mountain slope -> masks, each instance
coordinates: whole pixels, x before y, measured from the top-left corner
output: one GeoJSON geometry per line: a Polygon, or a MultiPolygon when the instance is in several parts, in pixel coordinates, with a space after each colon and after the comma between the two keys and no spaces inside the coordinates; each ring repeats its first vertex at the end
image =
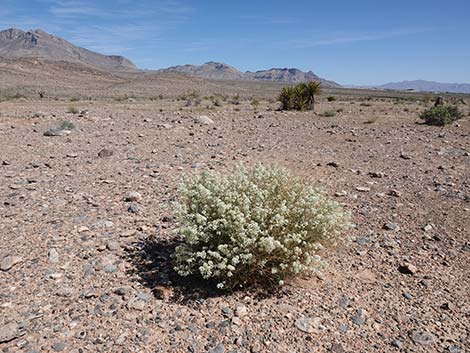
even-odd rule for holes
{"type": "Polygon", "coordinates": [[[389,83],[379,86],[374,87],[377,88],[382,89],[405,90],[409,90],[435,92],[465,93],[470,93],[470,84],[443,83],[430,81],[420,80],[416,80],[412,81],[406,81],[389,83]]]}
{"type": "Polygon", "coordinates": [[[242,72],[231,66],[223,63],[213,62],[208,62],[202,65],[185,65],[175,66],[160,70],[162,72],[177,72],[192,76],[209,79],[228,80],[239,80],[262,81],[277,82],[296,83],[310,81],[314,80],[322,82],[325,86],[334,87],[341,87],[337,83],[323,79],[313,73],[312,71],[306,72],[293,68],[275,68],[267,70],[263,70],[254,72],[242,72]]]}
{"type": "Polygon", "coordinates": [[[120,71],[135,70],[136,66],[129,60],[121,56],[109,56],[97,53],[74,45],[61,38],[49,34],[39,29],[25,32],[21,30],[12,28],[0,32],[0,56],[10,59],[23,58],[34,58],[51,61],[62,61],[76,63],[94,67],[109,71],[120,71]]]}

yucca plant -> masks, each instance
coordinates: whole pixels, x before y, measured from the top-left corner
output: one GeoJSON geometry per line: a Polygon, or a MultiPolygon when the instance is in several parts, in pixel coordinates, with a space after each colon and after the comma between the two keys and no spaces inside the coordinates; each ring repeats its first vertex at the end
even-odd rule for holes
{"type": "Polygon", "coordinates": [[[289,86],[283,88],[280,95],[278,99],[281,103],[283,110],[297,110],[301,111],[308,110],[314,110],[315,100],[315,96],[321,94],[321,82],[312,81],[307,83],[301,83],[294,86],[289,86]]]}
{"type": "Polygon", "coordinates": [[[282,107],[281,109],[284,110],[290,110],[294,109],[294,99],[295,95],[294,88],[293,86],[289,86],[287,87],[283,87],[280,94],[278,99],[281,103],[282,107]]]}

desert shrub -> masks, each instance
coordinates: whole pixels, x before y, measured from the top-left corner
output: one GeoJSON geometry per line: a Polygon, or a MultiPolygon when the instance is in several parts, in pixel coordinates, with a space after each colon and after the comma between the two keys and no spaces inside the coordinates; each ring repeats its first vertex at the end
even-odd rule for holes
{"type": "Polygon", "coordinates": [[[76,107],[72,106],[69,106],[69,108],[67,110],[68,113],[73,114],[78,114],[79,112],[79,111],[76,107]]]}
{"type": "Polygon", "coordinates": [[[281,110],[296,110],[301,111],[310,110],[314,110],[315,100],[315,96],[321,93],[321,83],[314,81],[306,83],[301,83],[294,86],[287,86],[282,89],[278,99],[281,103],[281,110]]]}
{"type": "Polygon", "coordinates": [[[421,113],[420,118],[424,120],[426,124],[430,125],[443,126],[451,123],[463,117],[463,114],[459,110],[457,106],[449,105],[444,105],[442,106],[436,106],[428,109],[421,113]]]}
{"type": "Polygon", "coordinates": [[[64,121],[59,124],[58,129],[63,130],[73,130],[75,127],[74,123],[69,121],[64,121]]]}
{"type": "Polygon", "coordinates": [[[260,103],[256,98],[252,98],[250,102],[251,105],[255,111],[256,111],[260,104],[260,103]]]}
{"type": "Polygon", "coordinates": [[[327,98],[328,102],[333,102],[337,100],[338,99],[334,96],[328,96],[327,98]]]}
{"type": "Polygon", "coordinates": [[[230,102],[231,102],[231,104],[235,105],[239,105],[240,103],[240,96],[241,95],[237,94],[233,96],[230,102]]]}
{"type": "Polygon", "coordinates": [[[339,204],[328,199],[324,192],[311,186],[305,181],[292,176],[287,170],[273,166],[258,166],[250,171],[240,167],[228,175],[220,175],[211,171],[182,182],[179,191],[179,202],[176,209],[179,226],[177,231],[183,238],[183,243],[176,248],[174,255],[175,269],[180,276],[199,275],[206,279],[216,280],[219,288],[240,288],[255,284],[270,285],[282,284],[285,279],[317,271],[322,262],[319,253],[324,247],[337,244],[344,229],[348,227],[348,215],[339,204]]]}
{"type": "Polygon", "coordinates": [[[332,117],[336,116],[336,112],[334,111],[326,111],[320,114],[323,117],[332,117]]]}

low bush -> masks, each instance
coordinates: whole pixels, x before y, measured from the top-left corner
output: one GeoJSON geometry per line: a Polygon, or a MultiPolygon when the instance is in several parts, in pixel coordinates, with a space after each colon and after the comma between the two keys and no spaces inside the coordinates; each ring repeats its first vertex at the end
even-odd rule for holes
{"type": "Polygon", "coordinates": [[[442,126],[453,123],[453,122],[462,118],[463,114],[459,110],[457,106],[449,105],[445,105],[441,106],[436,106],[428,109],[421,113],[420,118],[424,120],[425,123],[429,125],[442,126]]]}
{"type": "Polygon", "coordinates": [[[176,272],[181,276],[198,275],[206,279],[217,280],[217,287],[227,289],[244,288],[255,284],[275,286],[283,283],[285,279],[314,272],[323,264],[319,254],[324,247],[338,244],[341,234],[348,226],[348,215],[339,204],[329,199],[324,192],[313,187],[303,180],[292,176],[287,170],[273,166],[258,166],[251,170],[239,167],[232,174],[222,175],[212,172],[208,172],[181,183],[179,191],[180,195],[177,210],[179,225],[177,232],[183,237],[183,243],[176,248],[174,255],[176,272]]]}
{"type": "Polygon", "coordinates": [[[332,117],[336,116],[336,112],[334,111],[326,111],[322,113],[321,112],[320,116],[325,117],[332,117]]]}
{"type": "Polygon", "coordinates": [[[78,114],[79,112],[79,111],[76,107],[72,106],[69,106],[69,108],[67,110],[68,113],[73,114],[78,114]]]}
{"type": "Polygon", "coordinates": [[[335,96],[328,96],[327,98],[328,102],[333,102],[337,100],[335,96]]]}

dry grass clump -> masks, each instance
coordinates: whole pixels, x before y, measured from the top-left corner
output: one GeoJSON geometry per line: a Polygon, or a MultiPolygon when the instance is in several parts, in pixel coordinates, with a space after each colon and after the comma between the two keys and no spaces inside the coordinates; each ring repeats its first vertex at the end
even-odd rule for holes
{"type": "Polygon", "coordinates": [[[271,286],[281,284],[285,279],[312,273],[323,263],[319,255],[323,247],[338,244],[343,231],[348,227],[348,215],[339,204],[329,199],[325,193],[302,180],[291,175],[287,170],[273,166],[258,166],[250,171],[240,167],[231,174],[223,176],[213,172],[205,173],[182,183],[180,190],[180,199],[177,209],[177,214],[180,226],[177,231],[183,237],[184,243],[177,247],[174,256],[176,264],[174,269],[182,276],[199,275],[206,279],[216,279],[218,288],[245,288],[250,285],[258,284],[271,286]]]}

